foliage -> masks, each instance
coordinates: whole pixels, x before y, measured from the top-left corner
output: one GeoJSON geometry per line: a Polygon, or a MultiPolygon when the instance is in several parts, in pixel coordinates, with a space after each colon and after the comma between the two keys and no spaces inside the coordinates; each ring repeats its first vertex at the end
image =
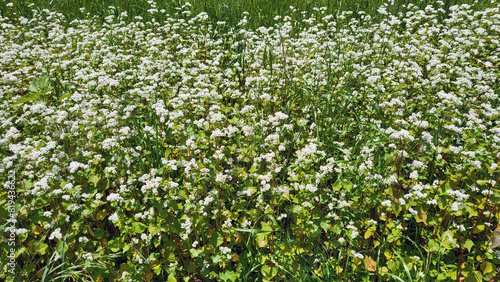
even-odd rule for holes
{"type": "MultiPolygon", "coordinates": [[[[193,0],[189,1],[183,0],[159,1],[144,0],[128,1],[105,0],[4,0],[0,4],[0,13],[7,17],[17,17],[22,16],[30,19],[33,15],[33,10],[40,12],[45,9],[60,12],[68,23],[75,19],[80,19],[88,17],[96,18],[97,22],[101,24],[105,22],[105,18],[110,12],[109,6],[116,7],[113,11],[117,17],[117,11],[127,11],[129,15],[125,22],[141,20],[146,23],[154,19],[160,22],[179,12],[182,6],[187,3],[191,4],[191,11],[195,16],[205,11],[212,23],[223,21],[227,23],[227,27],[235,27],[246,13],[249,28],[255,29],[262,26],[271,27],[275,24],[273,19],[277,16],[283,17],[290,14],[290,7],[294,7],[297,12],[311,12],[320,7],[326,7],[326,14],[339,15],[343,12],[352,11],[355,17],[359,17],[359,12],[366,13],[378,20],[382,18],[376,10],[386,2],[382,0],[358,0],[354,1],[330,0],[282,0],[278,1],[258,0],[193,0]],[[12,8],[7,7],[8,2],[13,4],[12,8]]],[[[396,14],[404,9],[409,4],[416,5],[419,9],[423,9],[429,5],[441,5],[448,14],[450,6],[466,4],[473,5],[474,9],[482,9],[498,5],[498,1],[484,0],[447,0],[443,1],[429,0],[412,1],[408,0],[399,0],[387,7],[389,12],[396,14]]],[[[436,17],[441,21],[444,15],[440,14],[436,17]]]]}
{"type": "MultiPolygon", "coordinates": [[[[253,27],[245,13],[235,25],[216,21],[193,5],[183,4],[176,14],[159,18],[135,18],[120,8],[109,7],[103,15],[69,20],[64,14],[36,8],[31,16],[0,17],[0,121],[1,183],[6,183],[8,171],[16,171],[16,242],[17,276],[8,275],[6,264],[0,265],[1,280],[52,281],[72,280],[121,281],[366,281],[378,279],[400,281],[491,281],[498,278],[499,254],[490,247],[499,218],[500,138],[499,98],[500,26],[499,9],[437,2],[429,7],[383,3],[374,14],[339,12],[330,16],[327,8],[311,9],[310,13],[293,9],[269,20],[269,27],[253,27]]],[[[7,222],[7,191],[1,190],[0,224],[2,255],[8,253],[7,236],[13,230],[7,222]]],[[[145,9],[156,9],[153,1],[145,9]]],[[[4,8],[20,9],[13,4],[4,8]]]]}

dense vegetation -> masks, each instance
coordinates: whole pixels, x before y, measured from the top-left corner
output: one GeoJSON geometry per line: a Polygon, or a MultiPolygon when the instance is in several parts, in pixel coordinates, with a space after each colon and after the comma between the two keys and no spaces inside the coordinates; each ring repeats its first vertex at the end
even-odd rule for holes
{"type": "MultiPolygon", "coordinates": [[[[226,27],[235,27],[247,12],[247,21],[246,28],[256,29],[262,26],[271,27],[275,24],[274,17],[279,16],[283,17],[287,15],[291,16],[290,7],[294,7],[298,13],[305,12],[309,14],[315,14],[316,9],[321,7],[326,8],[325,13],[334,15],[336,19],[341,13],[349,11],[354,12],[351,16],[359,19],[361,11],[371,16],[376,22],[385,17],[376,11],[387,1],[381,0],[358,0],[354,1],[330,0],[281,0],[277,1],[261,0],[193,0],[189,1],[181,0],[160,1],[142,0],[127,1],[119,0],[1,0],[0,9],[4,17],[11,17],[15,18],[21,16],[28,18],[33,18],[33,10],[41,11],[45,9],[61,13],[64,18],[63,26],[75,19],[83,19],[87,17],[95,17],[97,22],[102,24],[105,17],[113,13],[117,16],[123,11],[127,11],[129,17],[122,19],[126,22],[138,21],[137,16],[141,17],[141,21],[147,22],[153,19],[162,22],[168,17],[164,15],[173,15],[179,12],[181,7],[188,1],[191,5],[189,9],[194,16],[204,12],[209,16],[208,21],[212,23],[223,21],[227,23],[226,27]],[[109,10],[110,5],[116,9],[109,10]],[[6,6],[11,3],[11,7],[6,6]]],[[[471,5],[474,11],[497,7],[499,1],[485,0],[421,0],[417,1],[407,0],[392,1],[386,8],[389,13],[396,14],[405,10],[407,5],[411,4],[421,10],[430,5],[442,8],[445,12],[435,15],[440,22],[450,13],[450,7],[465,4],[471,5]]]]}
{"type": "Polygon", "coordinates": [[[0,261],[0,279],[8,281],[262,281],[496,281],[500,262],[494,230],[500,217],[500,167],[500,85],[500,14],[498,2],[480,2],[458,5],[452,2],[384,3],[362,1],[342,8],[339,2],[316,1],[326,8],[312,8],[313,1],[301,1],[294,9],[285,1],[225,1],[158,4],[152,1],[117,1],[115,6],[105,6],[101,2],[81,1],[83,10],[76,10],[65,1],[39,1],[24,5],[20,2],[0,2],[0,182],[5,184],[0,193],[0,241],[2,256],[7,258],[14,247],[16,264],[12,274],[8,259],[0,261]],[[17,222],[9,221],[11,214],[17,214],[17,222]]]}

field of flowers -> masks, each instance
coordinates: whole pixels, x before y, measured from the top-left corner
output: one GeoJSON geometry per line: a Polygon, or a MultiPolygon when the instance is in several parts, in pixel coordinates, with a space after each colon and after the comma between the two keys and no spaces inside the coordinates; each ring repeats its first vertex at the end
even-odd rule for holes
{"type": "MultiPolygon", "coordinates": [[[[61,13],[33,9],[33,18],[0,16],[0,225],[0,281],[454,281],[498,281],[500,261],[500,231],[494,231],[500,218],[500,112],[500,7],[479,9],[463,4],[444,8],[443,1],[422,9],[410,4],[394,15],[389,2],[378,9],[378,21],[361,12],[345,12],[329,15],[323,7],[305,13],[290,6],[287,16],[277,16],[270,27],[248,28],[247,13],[233,28],[221,21],[212,23],[206,13],[194,14],[189,3],[161,21],[131,16],[110,6],[104,18],[92,17],[67,22],[61,13]]],[[[151,0],[151,13],[161,13],[151,0]]]]}

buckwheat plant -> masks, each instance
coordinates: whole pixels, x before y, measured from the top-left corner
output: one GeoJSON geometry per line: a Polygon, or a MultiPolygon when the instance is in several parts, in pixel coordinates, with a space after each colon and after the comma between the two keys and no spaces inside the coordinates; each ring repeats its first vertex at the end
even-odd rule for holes
{"type": "MultiPolygon", "coordinates": [[[[500,256],[489,244],[500,217],[500,167],[500,117],[499,113],[500,7],[482,9],[464,4],[449,7],[439,0],[423,9],[409,3],[394,13],[390,2],[379,7],[376,20],[366,13],[341,12],[329,16],[322,7],[303,13],[291,7],[286,15],[276,17],[270,27],[248,28],[248,13],[232,28],[210,20],[206,13],[194,14],[189,2],[171,14],[159,11],[151,0],[147,15],[162,14],[161,21],[152,16],[129,18],[128,13],[111,6],[103,16],[68,20],[58,12],[33,9],[32,18],[0,16],[0,181],[5,184],[9,170],[16,171],[15,224],[7,223],[7,189],[2,190],[0,214],[2,256],[8,256],[8,235],[16,233],[16,275],[26,281],[51,281],[57,279],[107,281],[358,281],[396,280],[401,281],[497,281],[500,256]]],[[[13,281],[6,263],[1,262],[0,280],[13,281]]]]}

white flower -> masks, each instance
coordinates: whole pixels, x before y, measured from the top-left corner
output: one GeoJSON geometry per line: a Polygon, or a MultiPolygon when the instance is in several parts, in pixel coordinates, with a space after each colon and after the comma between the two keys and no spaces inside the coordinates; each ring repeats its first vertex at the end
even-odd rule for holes
{"type": "Polygon", "coordinates": [[[406,139],[410,141],[414,141],[414,137],[406,130],[402,129],[403,130],[397,131],[395,132],[390,135],[391,138],[401,140],[406,139]]]}
{"type": "Polygon", "coordinates": [[[414,160],[412,164],[412,166],[414,166],[418,168],[423,168],[427,166],[422,162],[417,160],[414,160]]]}
{"type": "Polygon", "coordinates": [[[422,132],[422,138],[425,142],[430,143],[432,142],[433,138],[433,136],[427,132],[423,131],[425,132],[422,132]]]}
{"type": "Polygon", "coordinates": [[[352,230],[351,237],[353,239],[355,239],[359,234],[360,233],[356,230],[352,230]]]}
{"type": "Polygon", "coordinates": [[[221,130],[217,128],[218,129],[215,129],[212,133],[210,137],[210,139],[212,139],[216,137],[224,137],[225,135],[221,130]]]}
{"type": "Polygon", "coordinates": [[[437,200],[435,199],[434,199],[427,201],[427,204],[430,205],[436,205],[437,204],[437,200]]]}
{"type": "Polygon", "coordinates": [[[409,177],[411,178],[409,179],[418,179],[418,173],[417,171],[413,171],[411,172],[409,177]]]}
{"type": "Polygon", "coordinates": [[[18,235],[26,233],[28,230],[24,228],[18,228],[17,230],[16,228],[14,232],[18,235]]]}
{"type": "Polygon", "coordinates": [[[360,253],[358,253],[354,250],[351,250],[351,252],[353,255],[355,257],[360,259],[364,259],[364,255],[360,253]]]}
{"type": "Polygon", "coordinates": [[[82,255],[82,258],[86,260],[93,261],[93,255],[90,253],[86,253],[82,255]]]}
{"type": "Polygon", "coordinates": [[[117,140],[113,138],[107,138],[109,139],[105,139],[102,143],[102,147],[104,150],[108,150],[113,148],[114,147],[118,145],[117,140]]]}
{"type": "Polygon", "coordinates": [[[64,192],[63,191],[62,189],[56,189],[52,191],[53,194],[58,195],[64,192]]]}
{"type": "Polygon", "coordinates": [[[315,188],[315,186],[311,184],[307,184],[305,188],[307,188],[305,189],[312,193],[316,192],[318,190],[316,186],[315,188]]]}
{"type": "Polygon", "coordinates": [[[111,174],[117,174],[117,171],[115,166],[110,166],[112,167],[107,167],[104,169],[106,173],[111,174]]]}
{"type": "Polygon", "coordinates": [[[111,194],[107,196],[107,201],[118,201],[123,202],[123,198],[119,195],[121,194],[115,193],[111,193],[111,194]]]}
{"type": "Polygon", "coordinates": [[[114,221],[115,220],[119,220],[119,218],[116,212],[114,213],[110,216],[109,217],[108,219],[114,221]]]}
{"type": "Polygon", "coordinates": [[[82,164],[74,161],[72,162],[71,162],[69,167],[70,171],[70,173],[73,173],[80,168],[84,169],[88,169],[89,167],[88,165],[82,164]]]}
{"type": "Polygon", "coordinates": [[[418,215],[418,212],[417,211],[412,209],[413,208],[409,208],[409,212],[413,215],[418,215]]]}
{"type": "Polygon", "coordinates": [[[391,200],[387,200],[382,202],[381,203],[382,206],[391,207],[391,200]]]}
{"type": "Polygon", "coordinates": [[[219,183],[223,183],[227,181],[225,180],[227,180],[229,176],[227,175],[222,174],[224,173],[218,173],[216,176],[216,177],[215,181],[219,183]]]}
{"type": "Polygon", "coordinates": [[[58,228],[52,232],[49,238],[49,240],[53,240],[54,238],[61,239],[62,237],[62,235],[60,231],[61,231],[61,228],[58,228]]]}

